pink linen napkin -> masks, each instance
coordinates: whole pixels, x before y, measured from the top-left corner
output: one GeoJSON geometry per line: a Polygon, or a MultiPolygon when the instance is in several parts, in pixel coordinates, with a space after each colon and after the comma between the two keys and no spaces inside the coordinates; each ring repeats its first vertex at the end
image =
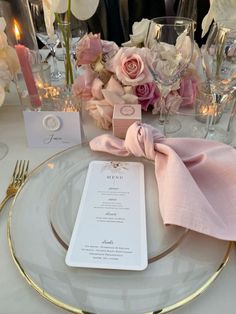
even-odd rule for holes
{"type": "Polygon", "coordinates": [[[236,240],[236,151],[231,147],[221,143],[199,139],[187,138],[166,138],[157,130],[151,126],[136,122],[129,127],[127,132],[126,139],[122,140],[111,135],[105,135],[99,136],[90,141],[90,146],[93,151],[102,151],[119,156],[127,156],[134,155],[138,157],[144,157],[155,161],[155,173],[158,186],[159,200],[160,209],[164,224],[173,224],[224,240],[236,240]]]}

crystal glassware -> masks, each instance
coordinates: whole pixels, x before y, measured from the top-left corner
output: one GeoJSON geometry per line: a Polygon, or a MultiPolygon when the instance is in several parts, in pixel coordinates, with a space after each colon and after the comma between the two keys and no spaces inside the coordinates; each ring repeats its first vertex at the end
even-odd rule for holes
{"type": "MultiPolygon", "coordinates": [[[[175,111],[174,105],[170,106],[166,104],[166,97],[171,90],[173,85],[180,79],[181,75],[188,66],[191,60],[193,49],[193,43],[194,23],[192,19],[181,17],[158,17],[151,20],[149,30],[147,33],[146,44],[150,47],[152,55],[152,65],[150,66],[150,70],[161,94],[161,99],[156,110],[159,114],[159,123],[164,124],[167,117],[175,111]]],[[[173,120],[171,126],[173,130],[181,127],[180,121],[175,121],[175,126],[173,120]]]]}
{"type": "Polygon", "coordinates": [[[51,79],[55,81],[57,81],[63,78],[63,74],[60,70],[59,72],[57,63],[56,54],[56,49],[60,43],[60,40],[56,31],[50,38],[47,32],[44,17],[44,15],[42,1],[33,1],[35,2],[30,2],[30,9],[35,31],[35,33],[40,42],[48,48],[53,59],[53,70],[51,73],[51,79]]]}
{"type": "Polygon", "coordinates": [[[206,44],[203,50],[203,58],[207,79],[207,83],[211,92],[213,105],[209,121],[209,132],[207,138],[224,142],[229,144],[229,134],[227,130],[216,124],[219,112],[223,113],[225,108],[232,99],[234,92],[235,94],[236,72],[236,28],[225,27],[225,21],[220,21],[213,23],[208,36],[206,44]]]}
{"type": "Polygon", "coordinates": [[[176,111],[175,116],[168,116],[170,124],[172,119],[176,119],[176,116],[181,122],[181,128],[173,130],[169,127],[169,123],[165,122],[164,127],[164,135],[168,137],[185,137],[202,138],[206,138],[208,131],[208,126],[207,113],[209,112],[209,108],[211,103],[210,98],[196,98],[194,101],[192,106],[185,105],[186,99],[182,97],[182,102],[178,110],[176,111]]]}

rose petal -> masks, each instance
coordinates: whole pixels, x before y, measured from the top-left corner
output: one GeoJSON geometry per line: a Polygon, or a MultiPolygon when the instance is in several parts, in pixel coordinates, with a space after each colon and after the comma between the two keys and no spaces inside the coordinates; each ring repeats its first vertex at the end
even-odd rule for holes
{"type": "Polygon", "coordinates": [[[113,92],[105,89],[104,90],[103,88],[102,93],[105,99],[109,104],[113,105],[118,104],[122,104],[126,102],[120,97],[120,96],[113,92]]]}
{"type": "Polygon", "coordinates": [[[99,100],[103,99],[102,89],[103,85],[103,83],[99,78],[95,78],[93,81],[91,90],[92,94],[92,96],[99,100]]]}
{"type": "Polygon", "coordinates": [[[126,94],[122,96],[122,98],[126,104],[138,104],[138,97],[135,95],[130,94],[126,94]]]}
{"type": "Polygon", "coordinates": [[[120,83],[112,76],[108,82],[107,85],[106,90],[111,91],[121,96],[124,95],[124,90],[120,83]]]}
{"type": "Polygon", "coordinates": [[[4,17],[0,17],[0,31],[4,32],[4,31],[6,27],[6,22],[4,17]]]}

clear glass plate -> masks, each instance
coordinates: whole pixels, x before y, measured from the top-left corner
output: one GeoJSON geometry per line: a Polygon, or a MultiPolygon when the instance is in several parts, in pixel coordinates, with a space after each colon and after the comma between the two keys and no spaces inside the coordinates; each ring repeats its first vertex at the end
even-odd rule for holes
{"type": "Polygon", "coordinates": [[[148,245],[149,265],[145,271],[119,271],[75,268],[69,267],[65,264],[66,251],[71,235],[81,196],[89,162],[93,160],[123,160],[125,159],[107,154],[92,152],[87,145],[78,145],[54,156],[32,171],[27,181],[16,196],[9,216],[8,233],[10,248],[13,258],[19,270],[29,284],[43,296],[58,306],[76,313],[88,312],[103,314],[130,314],[160,312],[165,313],[185,304],[205,290],[221,271],[227,262],[229,255],[231,244],[225,241],[221,241],[173,226],[164,226],[159,211],[157,186],[154,174],[154,165],[151,161],[130,157],[125,160],[143,161],[145,172],[146,206],[147,214],[148,245]]]}

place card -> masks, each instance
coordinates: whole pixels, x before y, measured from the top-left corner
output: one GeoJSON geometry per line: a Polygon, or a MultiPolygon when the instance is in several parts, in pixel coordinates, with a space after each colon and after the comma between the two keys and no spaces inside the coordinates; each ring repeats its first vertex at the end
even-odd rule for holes
{"type": "Polygon", "coordinates": [[[84,135],[79,112],[48,111],[29,111],[25,110],[23,113],[27,139],[29,147],[60,148],[65,148],[73,146],[82,142],[84,135]]]}
{"type": "Polygon", "coordinates": [[[66,258],[66,264],[70,266],[110,269],[137,270],[144,270],[147,266],[147,250],[146,227],[145,197],[144,188],[144,167],[142,163],[138,162],[102,161],[92,161],[89,166],[84,188],[75,224],[66,258]]]}

